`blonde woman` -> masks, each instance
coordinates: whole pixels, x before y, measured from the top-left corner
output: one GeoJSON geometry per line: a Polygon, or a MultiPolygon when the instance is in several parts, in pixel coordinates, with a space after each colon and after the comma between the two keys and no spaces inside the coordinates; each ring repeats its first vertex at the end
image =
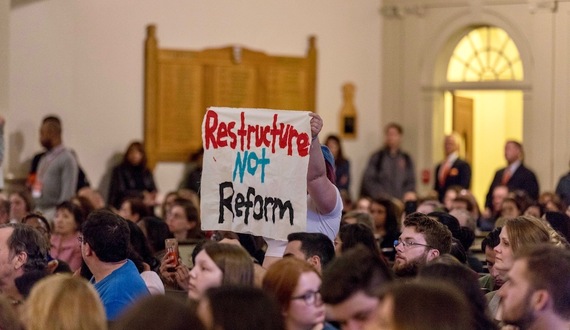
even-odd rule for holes
{"type": "Polygon", "coordinates": [[[93,286],[83,279],[69,275],[58,274],[47,277],[36,284],[32,290],[29,297],[26,302],[24,313],[24,321],[27,330],[74,330],[78,329],[101,330],[107,330],[107,324],[104,309],[98,295],[93,286]]]}

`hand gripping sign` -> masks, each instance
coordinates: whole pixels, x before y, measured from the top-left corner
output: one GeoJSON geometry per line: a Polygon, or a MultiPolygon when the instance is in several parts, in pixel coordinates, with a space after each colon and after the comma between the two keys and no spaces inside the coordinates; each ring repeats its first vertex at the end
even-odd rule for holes
{"type": "Polygon", "coordinates": [[[247,233],[286,241],[288,233],[306,231],[307,188],[306,183],[311,137],[309,112],[260,109],[223,108],[212,107],[207,110],[202,125],[202,140],[204,148],[203,168],[201,184],[201,217],[203,230],[222,230],[247,233]]]}

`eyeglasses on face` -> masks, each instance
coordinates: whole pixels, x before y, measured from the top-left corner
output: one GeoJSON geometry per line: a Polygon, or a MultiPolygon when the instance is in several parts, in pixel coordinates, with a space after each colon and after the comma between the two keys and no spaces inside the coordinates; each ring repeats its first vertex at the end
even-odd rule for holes
{"type": "Polygon", "coordinates": [[[313,305],[315,305],[317,301],[320,304],[322,301],[322,297],[320,291],[308,291],[308,292],[302,295],[292,297],[291,300],[299,300],[301,299],[305,301],[305,302],[308,306],[313,305]]]}
{"type": "Polygon", "coordinates": [[[411,248],[416,246],[420,246],[427,247],[431,249],[434,249],[430,245],[418,243],[417,242],[401,240],[395,240],[393,244],[394,247],[396,247],[401,244],[405,248],[411,248]]]}

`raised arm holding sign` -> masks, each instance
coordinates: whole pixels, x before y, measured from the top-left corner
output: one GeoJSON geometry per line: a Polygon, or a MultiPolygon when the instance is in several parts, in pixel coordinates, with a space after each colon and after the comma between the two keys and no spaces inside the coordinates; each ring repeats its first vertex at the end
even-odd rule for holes
{"type": "MultiPolygon", "coordinates": [[[[333,242],[339,229],[342,212],[342,202],[339,191],[334,184],[335,173],[334,172],[334,159],[327,148],[321,146],[318,140],[318,135],[323,127],[323,122],[320,116],[310,112],[311,135],[312,137],[307,176],[307,232],[317,232],[325,234],[333,242]],[[328,153],[328,157],[324,156],[328,153]]],[[[282,257],[288,242],[286,241],[267,239],[268,247],[265,256],[263,267],[267,268],[273,263],[282,257]]]]}

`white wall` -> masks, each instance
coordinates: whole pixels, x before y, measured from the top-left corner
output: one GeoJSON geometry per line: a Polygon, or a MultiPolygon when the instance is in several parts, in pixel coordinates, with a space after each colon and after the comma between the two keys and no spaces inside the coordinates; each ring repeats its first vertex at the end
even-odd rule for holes
{"type": "MultiPolygon", "coordinates": [[[[10,15],[10,111],[8,115],[9,161],[6,172],[20,178],[27,172],[26,163],[39,148],[38,129],[42,116],[53,113],[58,114],[64,122],[64,142],[76,150],[81,162],[95,186],[99,186],[115,154],[121,153],[129,142],[143,137],[143,49],[146,24],[157,24],[157,36],[161,47],[198,49],[236,44],[270,53],[300,56],[306,53],[308,35],[317,35],[318,63],[317,110],[325,120],[324,134],[338,130],[338,114],[342,103],[341,85],[350,80],[356,85],[355,105],[359,111],[359,140],[345,142],[346,153],[353,161],[354,192],[360,184],[360,174],[370,153],[380,145],[379,123],[380,57],[380,29],[379,0],[361,0],[357,2],[342,0],[250,0],[246,1],[224,0],[166,0],[162,1],[140,0],[83,0],[75,1],[53,0],[33,1],[13,0],[10,15]]],[[[182,172],[181,164],[159,164],[155,172],[159,187],[162,192],[175,188],[182,172]]]]}

